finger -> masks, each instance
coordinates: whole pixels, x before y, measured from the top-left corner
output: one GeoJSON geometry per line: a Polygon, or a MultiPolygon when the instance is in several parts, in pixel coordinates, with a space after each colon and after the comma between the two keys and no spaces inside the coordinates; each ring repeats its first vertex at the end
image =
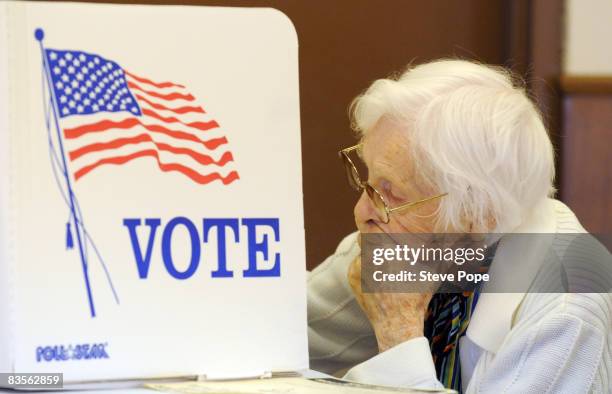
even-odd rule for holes
{"type": "Polygon", "coordinates": [[[354,293],[361,293],[361,265],[360,258],[358,257],[349,265],[348,275],[347,273],[349,283],[354,293]]]}

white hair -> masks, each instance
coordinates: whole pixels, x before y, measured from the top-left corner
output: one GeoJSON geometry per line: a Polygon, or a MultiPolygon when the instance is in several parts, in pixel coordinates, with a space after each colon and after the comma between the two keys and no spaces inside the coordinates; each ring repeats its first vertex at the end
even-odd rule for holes
{"type": "Polygon", "coordinates": [[[554,157],[553,148],[540,114],[533,102],[528,98],[522,83],[516,81],[508,70],[461,60],[440,60],[410,68],[398,77],[377,80],[351,104],[352,127],[363,136],[383,117],[399,122],[410,141],[410,154],[415,163],[420,182],[429,188],[448,195],[441,199],[436,222],[438,229],[464,229],[467,222],[482,231],[509,232],[521,223],[537,203],[554,193],[554,157]]]}

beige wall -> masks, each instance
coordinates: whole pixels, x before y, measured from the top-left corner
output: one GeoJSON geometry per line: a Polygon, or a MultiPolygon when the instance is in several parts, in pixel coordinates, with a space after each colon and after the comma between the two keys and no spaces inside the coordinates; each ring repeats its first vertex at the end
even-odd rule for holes
{"type": "Polygon", "coordinates": [[[564,73],[573,75],[612,74],[612,0],[566,0],[566,7],[565,16],[566,20],[564,62],[564,73]]]}

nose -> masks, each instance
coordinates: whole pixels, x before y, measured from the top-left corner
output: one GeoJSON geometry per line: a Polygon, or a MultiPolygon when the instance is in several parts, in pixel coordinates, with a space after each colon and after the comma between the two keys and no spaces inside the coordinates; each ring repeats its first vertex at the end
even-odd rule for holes
{"type": "Polygon", "coordinates": [[[354,208],[354,216],[356,225],[360,232],[367,232],[369,221],[377,221],[378,219],[376,212],[367,194],[364,189],[361,195],[354,208]]]}

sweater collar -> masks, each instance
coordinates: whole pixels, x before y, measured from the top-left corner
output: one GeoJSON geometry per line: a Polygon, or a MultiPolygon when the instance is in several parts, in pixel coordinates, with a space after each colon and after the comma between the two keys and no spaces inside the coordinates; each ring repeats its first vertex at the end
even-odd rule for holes
{"type": "MultiPolygon", "coordinates": [[[[470,340],[482,348],[493,353],[497,351],[513,326],[514,314],[525,296],[527,289],[519,289],[513,293],[500,293],[486,292],[486,287],[481,294],[470,321],[466,334],[470,340]]],[[[542,261],[550,245],[549,241],[543,242],[542,239],[550,241],[552,237],[510,237],[509,239],[501,238],[489,272],[492,279],[497,281],[497,285],[507,289],[517,287],[512,285],[504,285],[515,278],[514,272],[521,272],[532,277],[537,273],[538,262],[542,261]]],[[[555,233],[557,226],[554,205],[556,200],[546,199],[534,207],[530,216],[511,233],[555,233]]]]}

